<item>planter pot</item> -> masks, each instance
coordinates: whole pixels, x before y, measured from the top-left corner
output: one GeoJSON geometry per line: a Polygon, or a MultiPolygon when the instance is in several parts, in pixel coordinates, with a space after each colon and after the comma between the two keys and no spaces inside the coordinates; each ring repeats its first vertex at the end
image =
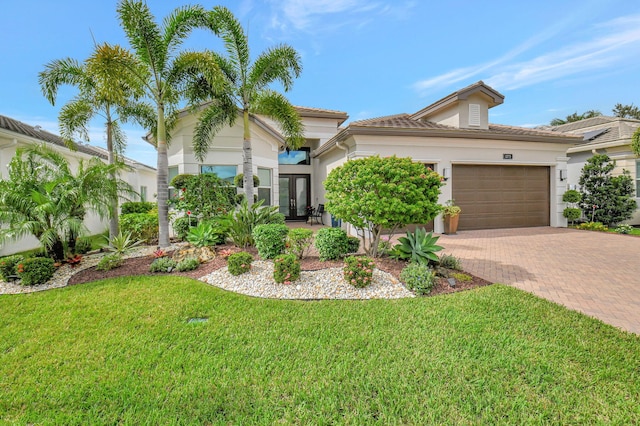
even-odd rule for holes
{"type": "Polygon", "coordinates": [[[459,215],[452,216],[448,215],[444,215],[444,233],[447,234],[456,234],[457,232],[458,225],[459,219],[459,215]]]}

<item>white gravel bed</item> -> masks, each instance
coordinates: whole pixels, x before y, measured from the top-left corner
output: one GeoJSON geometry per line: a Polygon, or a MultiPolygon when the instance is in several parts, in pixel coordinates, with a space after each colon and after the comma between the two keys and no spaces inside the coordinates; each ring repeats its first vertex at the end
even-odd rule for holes
{"type": "MultiPolygon", "coordinates": [[[[30,293],[58,288],[67,286],[69,280],[75,273],[91,267],[97,265],[102,257],[109,253],[103,252],[101,253],[96,253],[83,256],[81,263],[77,266],[72,268],[69,264],[65,264],[56,269],[51,280],[44,284],[32,286],[24,286],[20,285],[20,281],[8,282],[0,280],[0,295],[5,294],[13,294],[30,293]]],[[[158,248],[155,246],[145,246],[134,249],[123,258],[137,257],[150,255],[158,248]]],[[[174,250],[186,244],[184,243],[178,243],[166,248],[166,251],[174,250]]]]}
{"type": "Polygon", "coordinates": [[[236,276],[230,274],[226,266],[200,279],[209,284],[230,291],[255,297],[281,299],[390,299],[416,297],[406,287],[391,275],[378,269],[373,271],[373,282],[365,288],[356,288],[346,282],[343,277],[343,272],[341,268],[331,268],[314,271],[302,271],[299,279],[291,284],[278,284],[273,279],[273,263],[264,261],[254,261],[251,265],[251,270],[247,273],[236,276]]]}

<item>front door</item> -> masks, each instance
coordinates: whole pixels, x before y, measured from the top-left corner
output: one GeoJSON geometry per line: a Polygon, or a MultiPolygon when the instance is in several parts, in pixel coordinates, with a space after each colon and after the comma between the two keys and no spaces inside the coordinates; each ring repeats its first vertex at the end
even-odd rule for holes
{"type": "Polygon", "coordinates": [[[306,174],[279,174],[279,212],[285,215],[286,220],[306,220],[307,216],[307,206],[310,206],[311,197],[310,190],[310,175],[306,174]]]}

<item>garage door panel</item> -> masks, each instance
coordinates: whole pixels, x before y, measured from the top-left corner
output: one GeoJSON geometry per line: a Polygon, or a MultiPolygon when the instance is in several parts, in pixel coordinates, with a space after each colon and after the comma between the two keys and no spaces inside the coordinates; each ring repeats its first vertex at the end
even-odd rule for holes
{"type": "Polygon", "coordinates": [[[460,217],[459,229],[484,229],[537,226],[549,226],[549,208],[550,198],[549,194],[550,176],[548,167],[526,166],[491,166],[469,165],[454,165],[452,174],[453,198],[463,211],[460,217]]]}

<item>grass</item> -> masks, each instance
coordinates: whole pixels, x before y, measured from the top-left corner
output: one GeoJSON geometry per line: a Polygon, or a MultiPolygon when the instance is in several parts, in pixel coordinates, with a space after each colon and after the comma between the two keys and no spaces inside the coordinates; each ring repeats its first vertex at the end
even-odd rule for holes
{"type": "Polygon", "coordinates": [[[21,424],[344,424],[549,424],[638,424],[640,420],[640,336],[625,333],[600,322],[515,289],[498,285],[446,296],[400,300],[300,302],[254,299],[226,292],[189,279],[170,277],[138,277],[110,280],[40,293],[0,297],[0,423],[21,424]],[[196,316],[209,318],[205,323],[187,323],[196,316]]]}

